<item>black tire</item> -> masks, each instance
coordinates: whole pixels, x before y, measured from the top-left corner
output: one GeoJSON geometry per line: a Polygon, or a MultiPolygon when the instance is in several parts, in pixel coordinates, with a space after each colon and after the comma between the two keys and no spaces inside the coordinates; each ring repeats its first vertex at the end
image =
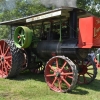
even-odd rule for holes
{"type": "Polygon", "coordinates": [[[87,84],[89,84],[94,81],[97,75],[97,70],[96,63],[94,62],[92,57],[90,56],[88,56],[88,60],[91,61],[91,62],[93,66],[93,75],[91,79],[87,84]]]}
{"type": "Polygon", "coordinates": [[[5,78],[11,78],[16,76],[20,73],[22,65],[23,65],[24,60],[24,56],[21,49],[20,49],[15,46],[13,41],[9,40],[5,40],[9,46],[10,47],[10,51],[12,55],[12,65],[10,66],[12,66],[7,77],[5,78]]]}

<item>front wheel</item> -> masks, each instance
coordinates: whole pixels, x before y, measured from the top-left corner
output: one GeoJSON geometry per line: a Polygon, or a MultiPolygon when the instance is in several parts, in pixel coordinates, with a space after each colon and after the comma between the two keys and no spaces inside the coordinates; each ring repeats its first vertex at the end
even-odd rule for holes
{"type": "Polygon", "coordinates": [[[68,58],[64,56],[54,56],[56,57],[52,57],[47,63],[45,67],[44,76],[45,74],[45,79],[47,83],[47,84],[51,90],[55,91],[56,92],[67,92],[71,90],[76,86],[77,80],[77,70],[75,64],[68,58]]]}

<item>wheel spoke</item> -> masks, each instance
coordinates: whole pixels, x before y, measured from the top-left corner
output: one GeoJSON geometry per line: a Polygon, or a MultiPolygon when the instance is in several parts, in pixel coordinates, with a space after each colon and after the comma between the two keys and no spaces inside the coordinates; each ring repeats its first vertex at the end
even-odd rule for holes
{"type": "Polygon", "coordinates": [[[2,54],[2,49],[0,44],[0,54],[2,54]]]}
{"type": "Polygon", "coordinates": [[[49,65],[50,69],[55,72],[55,70],[51,67],[53,66],[49,65]]]}
{"type": "Polygon", "coordinates": [[[73,77],[71,76],[66,76],[69,78],[73,79],[73,77]]]}
{"type": "Polygon", "coordinates": [[[10,49],[10,48],[9,46],[6,50],[4,55],[6,55],[10,49]]]}
{"type": "Polygon", "coordinates": [[[86,66],[89,67],[92,65],[90,61],[89,62],[86,66]]]}
{"type": "Polygon", "coordinates": [[[18,41],[19,44],[21,41],[21,37],[18,41]]]}
{"type": "Polygon", "coordinates": [[[60,92],[62,90],[61,87],[62,80],[59,78],[58,80],[59,88],[60,92]]]}
{"type": "Polygon", "coordinates": [[[93,68],[89,68],[86,70],[93,70],[93,68]]]}
{"type": "Polygon", "coordinates": [[[3,48],[3,53],[4,55],[5,47],[5,43],[4,41],[3,48]]]}
{"type": "Polygon", "coordinates": [[[24,30],[22,28],[21,33],[21,35],[24,35],[24,30]]]}
{"type": "Polygon", "coordinates": [[[23,38],[21,38],[21,47],[23,44],[23,38]]]}
{"type": "Polygon", "coordinates": [[[87,68],[91,66],[92,66],[91,62],[87,67],[87,68]]]}
{"type": "Polygon", "coordinates": [[[69,89],[71,85],[62,77],[60,78],[65,82],[68,87],[69,89]]]}
{"type": "Polygon", "coordinates": [[[61,75],[70,76],[68,75],[73,75],[73,73],[71,72],[69,73],[61,73],[61,75]]]}
{"type": "Polygon", "coordinates": [[[12,59],[12,56],[5,56],[5,60],[10,59],[12,59]]]}
{"type": "Polygon", "coordinates": [[[3,67],[5,71],[4,72],[6,76],[7,74],[7,69],[4,61],[3,66],[3,67]]]}
{"type": "Polygon", "coordinates": [[[10,69],[11,67],[11,65],[6,61],[4,62],[7,64],[7,68],[10,69]]]}
{"type": "Polygon", "coordinates": [[[54,74],[50,74],[46,75],[46,77],[51,77],[56,75],[54,74]]]}
{"type": "Polygon", "coordinates": [[[2,63],[0,60],[0,68],[2,63]]]}
{"type": "Polygon", "coordinates": [[[61,72],[63,70],[67,63],[66,60],[61,68],[61,72]]]}
{"type": "Polygon", "coordinates": [[[55,77],[51,85],[53,88],[53,86],[57,79],[57,77],[55,77]]]}
{"type": "Polygon", "coordinates": [[[82,65],[84,65],[84,61],[82,59],[82,65]]]}
{"type": "Polygon", "coordinates": [[[24,40],[25,42],[25,37],[23,38],[24,40]]]}
{"type": "Polygon", "coordinates": [[[22,36],[21,41],[22,47],[24,43],[24,40],[22,36]]]}
{"type": "Polygon", "coordinates": [[[84,74],[83,75],[84,83],[86,83],[86,78],[84,74]]]}
{"type": "Polygon", "coordinates": [[[56,57],[56,66],[58,69],[58,59],[56,57]]]}
{"type": "Polygon", "coordinates": [[[92,79],[93,74],[88,72],[87,73],[92,79]]]}
{"type": "Polygon", "coordinates": [[[85,65],[87,66],[90,62],[91,61],[87,61],[87,63],[85,65]]]}

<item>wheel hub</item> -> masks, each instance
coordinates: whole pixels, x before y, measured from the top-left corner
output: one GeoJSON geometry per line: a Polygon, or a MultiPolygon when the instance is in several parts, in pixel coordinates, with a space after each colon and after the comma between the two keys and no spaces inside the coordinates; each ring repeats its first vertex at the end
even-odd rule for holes
{"type": "Polygon", "coordinates": [[[4,57],[0,57],[0,61],[3,62],[4,62],[4,57]]]}
{"type": "Polygon", "coordinates": [[[87,73],[87,67],[84,65],[83,65],[79,67],[79,74],[83,74],[82,75],[87,73]]]}
{"type": "Polygon", "coordinates": [[[60,72],[56,72],[56,77],[60,78],[59,77],[61,76],[60,72]]]}

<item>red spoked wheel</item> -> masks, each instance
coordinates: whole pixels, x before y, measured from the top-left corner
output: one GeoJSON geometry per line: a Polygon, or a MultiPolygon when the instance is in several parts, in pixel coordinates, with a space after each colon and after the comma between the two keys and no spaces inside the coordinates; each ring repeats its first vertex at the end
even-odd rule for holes
{"type": "Polygon", "coordinates": [[[12,56],[9,45],[3,40],[1,41],[0,42],[0,78],[4,78],[7,77],[9,72],[11,68],[12,58],[12,56]]]}
{"type": "Polygon", "coordinates": [[[15,47],[13,42],[9,40],[1,40],[0,43],[0,78],[4,78],[13,77],[17,75],[18,75],[18,74],[20,70],[18,69],[20,69],[22,65],[23,55],[20,50],[15,47]]]}
{"type": "Polygon", "coordinates": [[[97,73],[97,69],[95,63],[90,56],[88,58],[82,61],[78,60],[75,60],[75,63],[77,67],[78,71],[78,84],[88,84],[92,82],[92,80],[93,82],[96,77],[97,73]]]}
{"type": "Polygon", "coordinates": [[[56,92],[67,92],[71,90],[76,86],[77,80],[77,70],[75,65],[71,60],[66,57],[62,56],[57,56],[53,57],[47,62],[44,73],[46,82],[50,89],[56,92]]]}

